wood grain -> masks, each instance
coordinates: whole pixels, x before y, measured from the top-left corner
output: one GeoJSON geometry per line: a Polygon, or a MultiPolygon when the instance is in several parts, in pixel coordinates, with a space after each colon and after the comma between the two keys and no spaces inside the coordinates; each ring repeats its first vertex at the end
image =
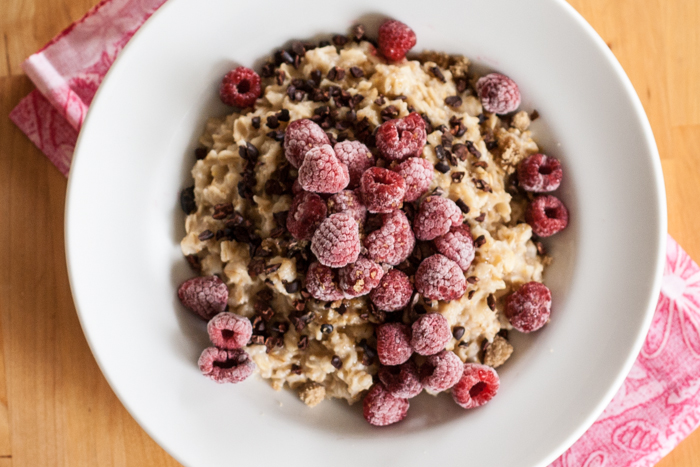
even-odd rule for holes
{"type": "MultiPolygon", "coordinates": [[[[0,18],[0,265],[0,405],[0,467],[81,466],[175,466],[179,465],[147,436],[121,405],[102,376],[83,337],[70,294],[64,261],[63,214],[66,180],[6,117],[10,111],[33,87],[20,68],[23,60],[94,5],[97,0],[2,0],[0,18]]],[[[700,207],[700,156],[700,2],[685,0],[569,0],[573,7],[581,13],[607,42],[629,76],[647,112],[658,143],[667,188],[670,232],[694,258],[700,258],[700,207]]],[[[659,463],[657,467],[689,467],[700,465],[700,431],[695,432],[659,463]]]]}

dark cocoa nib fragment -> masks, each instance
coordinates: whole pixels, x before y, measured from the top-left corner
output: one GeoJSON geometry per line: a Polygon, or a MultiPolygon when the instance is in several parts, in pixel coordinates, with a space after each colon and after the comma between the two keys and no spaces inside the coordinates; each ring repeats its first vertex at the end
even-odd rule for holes
{"type": "Polygon", "coordinates": [[[207,148],[203,147],[199,147],[195,149],[195,156],[196,160],[200,160],[204,159],[207,155],[209,151],[207,148]]]}
{"type": "Polygon", "coordinates": [[[291,49],[293,53],[299,56],[303,56],[304,55],[306,51],[303,43],[299,41],[294,41],[292,44],[291,49]]]}
{"type": "Polygon", "coordinates": [[[361,41],[364,37],[366,32],[365,26],[362,24],[358,24],[352,27],[352,35],[357,42],[361,41]]]}
{"type": "Polygon", "coordinates": [[[192,270],[198,273],[202,270],[201,262],[200,258],[196,255],[189,255],[185,257],[189,265],[192,270]]]}
{"type": "Polygon", "coordinates": [[[212,231],[207,229],[200,233],[198,237],[200,241],[205,241],[214,238],[214,234],[215,235],[212,231]]]}
{"type": "Polygon", "coordinates": [[[279,127],[279,122],[276,116],[272,115],[267,118],[266,125],[271,129],[275,129],[279,127]]]}
{"type": "Polygon", "coordinates": [[[461,199],[459,199],[455,202],[460,209],[463,213],[469,213],[470,209],[468,205],[461,199]]]}
{"type": "Polygon", "coordinates": [[[350,68],[350,73],[351,73],[353,77],[358,78],[364,77],[364,71],[360,68],[356,66],[354,66],[350,68]]]}
{"type": "Polygon", "coordinates": [[[435,165],[435,169],[444,174],[450,171],[450,168],[448,164],[444,162],[439,162],[439,163],[435,165]]]}
{"type": "Polygon", "coordinates": [[[462,104],[462,99],[458,96],[450,96],[445,99],[445,104],[451,107],[456,108],[460,107],[462,104]]]}
{"type": "Polygon", "coordinates": [[[185,214],[191,214],[197,211],[197,206],[195,200],[194,190],[194,186],[191,186],[182,190],[180,194],[180,204],[181,208],[185,214]]]}
{"type": "Polygon", "coordinates": [[[348,43],[348,38],[345,36],[341,35],[334,35],[332,39],[334,45],[341,47],[348,43]]]}

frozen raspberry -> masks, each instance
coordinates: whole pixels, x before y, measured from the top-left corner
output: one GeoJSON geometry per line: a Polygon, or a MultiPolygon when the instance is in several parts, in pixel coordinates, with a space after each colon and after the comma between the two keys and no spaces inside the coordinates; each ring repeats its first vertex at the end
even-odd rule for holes
{"type": "Polygon", "coordinates": [[[517,84],[512,80],[506,76],[498,73],[491,73],[480,78],[476,84],[476,89],[484,110],[491,113],[501,114],[505,114],[516,110],[520,104],[521,97],[517,84]]]}
{"type": "Polygon", "coordinates": [[[244,350],[240,349],[225,350],[214,347],[208,347],[201,354],[198,361],[198,365],[202,374],[218,383],[238,383],[248,378],[253,372],[255,368],[255,364],[244,350]]]}
{"type": "Polygon", "coordinates": [[[411,345],[416,353],[421,355],[428,356],[436,354],[442,350],[452,337],[449,325],[445,317],[438,313],[432,313],[420,316],[412,325],[412,334],[411,345]]]}
{"type": "Polygon", "coordinates": [[[425,122],[421,116],[414,112],[401,119],[390,120],[384,123],[377,129],[376,136],[376,145],[383,157],[389,160],[402,160],[412,156],[420,157],[427,140],[426,127],[425,122]]]}
{"type": "Polygon", "coordinates": [[[390,312],[399,310],[407,306],[411,298],[413,291],[413,286],[405,273],[396,269],[390,269],[384,276],[379,283],[379,285],[370,292],[370,300],[381,310],[390,312]]]}
{"type": "Polygon", "coordinates": [[[363,225],[366,219],[367,214],[367,210],[360,198],[359,194],[354,191],[348,190],[344,190],[328,198],[327,203],[329,215],[344,212],[350,214],[357,221],[359,225],[363,225]]]}
{"type": "Polygon", "coordinates": [[[301,119],[290,122],[285,131],[284,146],[285,156],[293,167],[298,168],[302,165],[306,154],[312,148],[328,144],[330,144],[328,137],[321,127],[309,119],[301,119]]]}
{"type": "Polygon", "coordinates": [[[252,107],[261,93],[261,80],[259,75],[254,71],[248,68],[241,66],[231,71],[224,76],[220,88],[220,97],[223,103],[232,106],[243,108],[248,107],[252,107]]]}
{"type": "Polygon", "coordinates": [[[427,192],[432,182],[434,174],[434,169],[431,163],[425,159],[416,157],[410,158],[398,165],[393,170],[403,177],[406,182],[406,192],[403,200],[409,202],[414,201],[427,192]]]}
{"type": "Polygon", "coordinates": [[[419,266],[415,275],[415,286],[418,292],[426,298],[430,300],[443,300],[448,301],[461,298],[466,290],[467,284],[463,273],[458,264],[442,255],[436,254],[425,259],[419,266]]]}
{"type": "Polygon", "coordinates": [[[559,186],[563,177],[563,173],[560,162],[555,158],[537,153],[528,157],[519,164],[517,172],[518,174],[518,183],[520,187],[527,191],[539,193],[550,192],[556,190],[559,186]]]}
{"type": "Polygon", "coordinates": [[[380,383],[376,383],[369,391],[366,395],[363,401],[363,414],[365,419],[371,424],[377,426],[384,426],[399,422],[405,418],[409,407],[409,403],[408,399],[395,397],[380,383]]]}
{"type": "Polygon", "coordinates": [[[557,233],[567,227],[569,218],[568,211],[564,204],[557,198],[551,195],[539,195],[532,200],[528,206],[525,215],[526,222],[531,226],[534,233],[541,237],[548,237],[557,233]]]}
{"type": "Polygon", "coordinates": [[[376,167],[372,167],[363,173],[360,183],[360,189],[363,201],[370,213],[387,213],[401,208],[406,188],[406,182],[400,175],[388,169],[376,167]]]}
{"type": "Polygon", "coordinates": [[[435,239],[434,244],[439,253],[451,260],[456,262],[463,271],[467,270],[471,264],[475,256],[475,248],[473,239],[468,224],[460,224],[462,225],[452,227],[449,232],[435,239]]]}
{"type": "Polygon", "coordinates": [[[345,188],[349,182],[349,175],[347,166],[339,161],[330,145],[325,145],[313,148],[307,152],[304,161],[298,171],[298,179],[303,189],[307,191],[322,193],[337,193],[345,188]]]}
{"type": "Polygon", "coordinates": [[[314,234],[312,240],[311,249],[318,259],[321,264],[333,268],[339,268],[356,261],[359,255],[361,247],[360,242],[358,225],[354,218],[349,213],[338,213],[330,216],[323,221],[314,234]]]}
{"type": "Polygon", "coordinates": [[[318,300],[330,302],[343,299],[344,295],[339,286],[335,271],[317,262],[313,262],[309,267],[306,276],[305,283],[305,287],[312,297],[318,300]]]}
{"type": "Polygon", "coordinates": [[[355,263],[348,265],[338,271],[340,286],[341,290],[345,293],[348,298],[352,298],[368,294],[373,289],[377,286],[384,275],[384,271],[380,265],[369,259],[361,256],[355,263]]]}
{"type": "Polygon", "coordinates": [[[435,392],[440,392],[450,388],[456,384],[460,379],[462,375],[464,365],[461,359],[454,353],[449,351],[444,350],[436,354],[428,357],[425,363],[421,366],[420,372],[422,385],[428,389],[435,392]]]}
{"type": "Polygon", "coordinates": [[[228,286],[217,276],[208,276],[206,277],[195,277],[184,282],[178,289],[178,296],[182,304],[187,308],[195,313],[203,319],[207,321],[217,314],[224,311],[227,305],[229,294],[228,286]]]}
{"type": "Polygon", "coordinates": [[[400,323],[384,323],[376,327],[377,349],[377,353],[380,363],[387,366],[400,365],[407,361],[411,356],[413,352],[411,345],[411,331],[408,326],[400,323]]]}
{"type": "Polygon", "coordinates": [[[408,51],[416,45],[416,36],[414,32],[410,27],[403,23],[395,20],[386,20],[380,25],[378,33],[378,48],[382,55],[392,61],[399,61],[405,58],[408,51]]]}
{"type": "Polygon", "coordinates": [[[337,143],[333,148],[339,160],[348,167],[350,179],[349,188],[354,188],[359,185],[361,177],[365,170],[375,165],[376,161],[375,158],[365,144],[358,141],[353,141],[348,140],[337,143]]]}
{"type": "Polygon", "coordinates": [[[462,212],[456,204],[452,200],[438,196],[429,196],[421,203],[418,214],[414,217],[413,228],[416,238],[420,240],[432,240],[439,236],[446,234],[452,226],[460,226],[463,222],[462,212]]]}
{"type": "Polygon", "coordinates": [[[423,387],[421,383],[415,363],[410,360],[399,366],[387,367],[381,367],[378,372],[378,378],[385,387],[387,391],[396,397],[408,399],[415,397],[422,391],[423,387]]]}
{"type": "Polygon", "coordinates": [[[364,240],[364,244],[368,251],[369,257],[375,261],[389,264],[395,266],[407,259],[413,250],[415,245],[415,239],[410,224],[403,211],[399,210],[382,215],[382,224],[381,228],[370,233],[364,240]]]}
{"type": "Polygon", "coordinates": [[[521,332],[528,333],[542,328],[549,321],[551,306],[551,292],[544,284],[532,281],[525,284],[506,298],[505,303],[505,314],[514,328],[521,332]]]}
{"type": "Polygon", "coordinates": [[[327,211],[326,203],[316,194],[303,191],[294,197],[287,217],[286,224],[287,229],[296,240],[310,240],[318,227],[326,217],[327,211]]]}
{"type": "Polygon", "coordinates": [[[210,320],[207,326],[207,332],[212,343],[217,347],[223,349],[236,349],[244,347],[250,339],[252,334],[252,325],[249,319],[229,312],[222,312],[210,320]]]}
{"type": "Polygon", "coordinates": [[[453,398],[457,404],[466,409],[469,409],[481,406],[490,401],[496,394],[500,385],[500,381],[498,375],[494,369],[488,366],[474,363],[468,363],[464,365],[462,377],[452,389],[453,398]]]}

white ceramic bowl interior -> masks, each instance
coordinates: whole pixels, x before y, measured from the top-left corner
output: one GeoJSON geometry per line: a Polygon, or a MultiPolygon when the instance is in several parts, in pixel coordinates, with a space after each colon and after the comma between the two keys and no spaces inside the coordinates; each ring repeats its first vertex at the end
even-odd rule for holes
{"type": "Polygon", "coordinates": [[[81,134],[71,174],[66,217],[67,258],[72,289],[84,330],[97,360],[117,395],[141,425],[182,464],[193,466],[238,465],[426,465],[545,466],[563,451],[596,419],[622,381],[642,343],[658,293],[666,226],[664,190],[658,156],[647,119],[628,79],[606,45],[571,7],[559,0],[446,0],[434,2],[381,1],[325,2],[311,0],[254,2],[170,0],[137,34],[113,66],[92,105],[81,134]],[[214,384],[200,375],[195,362],[208,343],[203,324],[179,305],[175,287],[191,275],[179,249],[184,219],[178,205],[178,191],[189,184],[195,144],[207,117],[228,111],[217,99],[220,76],[237,64],[252,66],[286,41],[345,32],[356,20],[365,22],[372,33],[385,15],[407,22],[418,34],[417,48],[465,54],[480,65],[509,75],[520,85],[525,110],[537,109],[542,117],[532,126],[542,150],[563,160],[566,179],[559,194],[572,212],[570,227],[547,243],[555,260],[545,277],[555,296],[551,323],[539,333],[515,337],[516,354],[501,370],[501,392],[487,407],[465,412],[446,395],[435,398],[423,394],[412,402],[407,420],[382,430],[366,425],[359,407],[335,401],[308,410],[291,391],[274,392],[267,383],[254,380],[235,386],[214,384]]]}

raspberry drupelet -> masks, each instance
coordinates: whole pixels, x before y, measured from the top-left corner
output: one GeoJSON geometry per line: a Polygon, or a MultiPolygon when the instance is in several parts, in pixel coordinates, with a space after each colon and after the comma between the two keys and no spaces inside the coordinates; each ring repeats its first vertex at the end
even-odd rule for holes
{"type": "Polygon", "coordinates": [[[444,350],[427,358],[425,363],[421,366],[420,371],[421,382],[425,388],[435,392],[439,392],[444,391],[452,387],[461,379],[463,373],[464,363],[454,352],[444,350]]]}
{"type": "Polygon", "coordinates": [[[445,317],[438,313],[433,313],[420,316],[413,324],[411,328],[411,346],[415,352],[421,355],[428,356],[436,354],[444,349],[446,345],[452,337],[449,325],[445,317]]]}
{"type": "Polygon", "coordinates": [[[225,350],[214,347],[208,347],[201,354],[198,361],[198,365],[203,375],[212,380],[218,383],[238,383],[246,379],[251,375],[255,368],[255,364],[244,350],[240,349],[225,350]]]}
{"type": "Polygon", "coordinates": [[[422,391],[423,387],[419,377],[418,370],[414,362],[410,360],[401,365],[390,367],[384,366],[379,369],[378,374],[379,379],[386,389],[389,392],[396,397],[408,399],[415,397],[422,391]]]}
{"type": "Polygon", "coordinates": [[[302,165],[306,154],[312,148],[324,145],[331,144],[327,135],[319,125],[308,119],[301,119],[290,122],[285,131],[284,146],[285,156],[293,167],[298,168],[302,165]]]}
{"type": "Polygon", "coordinates": [[[317,258],[320,263],[331,268],[339,268],[356,261],[359,256],[361,247],[359,235],[359,230],[357,221],[348,213],[338,213],[330,216],[322,222],[312,237],[311,250],[317,258]]]}
{"type": "Polygon", "coordinates": [[[298,171],[298,179],[302,188],[307,191],[319,193],[337,193],[347,187],[349,180],[349,174],[347,166],[338,160],[333,149],[330,145],[325,145],[313,148],[307,152],[304,161],[298,171]]]}
{"type": "Polygon", "coordinates": [[[532,332],[541,328],[548,322],[551,311],[551,292],[544,284],[532,281],[525,284],[506,298],[504,311],[512,326],[519,331],[526,333],[532,332]]]}
{"type": "Polygon", "coordinates": [[[541,237],[548,237],[559,232],[567,227],[569,218],[568,211],[564,204],[557,198],[552,195],[539,195],[530,202],[525,213],[525,220],[531,226],[534,233],[541,237]]]}
{"type": "Polygon", "coordinates": [[[351,214],[353,218],[357,221],[360,226],[364,225],[367,215],[367,209],[362,202],[358,192],[349,190],[345,190],[333,195],[327,200],[328,212],[330,215],[343,212],[351,214]]]}
{"type": "Polygon", "coordinates": [[[461,298],[465,293],[467,286],[466,280],[462,271],[458,265],[453,261],[440,254],[436,254],[425,259],[419,266],[415,275],[415,286],[418,292],[427,299],[432,300],[443,300],[448,301],[461,298]]]}
{"type": "Polygon", "coordinates": [[[555,158],[547,156],[543,154],[537,153],[529,156],[520,163],[517,170],[518,184],[524,190],[537,193],[541,193],[554,191],[560,186],[563,176],[563,172],[560,161],[555,158]]]}
{"type": "Polygon", "coordinates": [[[468,224],[460,224],[462,225],[452,227],[449,232],[436,238],[433,242],[439,253],[458,264],[463,271],[467,271],[475,256],[475,248],[473,239],[468,224]]]}
{"type": "Polygon", "coordinates": [[[287,229],[294,238],[298,240],[310,240],[318,227],[326,217],[327,211],[326,203],[316,194],[303,191],[294,197],[286,221],[286,225],[287,229]]]}
{"type": "Polygon", "coordinates": [[[416,45],[416,36],[414,32],[410,27],[403,23],[395,20],[386,20],[379,26],[378,37],[378,47],[381,54],[388,59],[392,61],[399,61],[405,58],[408,51],[416,45]]]}
{"type": "Polygon", "coordinates": [[[305,280],[305,287],[314,299],[325,301],[334,301],[343,299],[344,295],[339,286],[336,271],[315,261],[309,266],[305,280]]]}
{"type": "Polygon", "coordinates": [[[411,345],[411,330],[407,325],[399,323],[385,323],[376,327],[377,349],[377,353],[379,360],[382,365],[392,366],[402,364],[410,358],[413,352],[411,345]]]}
{"type": "Polygon", "coordinates": [[[371,424],[377,426],[384,426],[399,422],[405,418],[409,407],[409,400],[404,398],[399,398],[393,395],[380,383],[377,383],[370,388],[363,401],[363,414],[365,419],[371,424]]]}
{"type": "Polygon", "coordinates": [[[224,76],[219,91],[222,102],[228,105],[242,108],[254,106],[257,99],[261,94],[261,80],[259,75],[254,71],[248,68],[240,66],[231,71],[224,76]]]}
{"type": "Polygon", "coordinates": [[[375,261],[392,265],[398,265],[409,257],[415,246],[415,239],[410,224],[403,211],[397,210],[396,211],[382,215],[382,225],[379,229],[372,232],[364,239],[364,246],[367,248],[369,257],[375,261]]]}
{"type": "Polygon", "coordinates": [[[376,160],[366,145],[359,141],[353,141],[347,140],[336,144],[333,148],[338,159],[347,166],[350,179],[348,187],[355,188],[359,185],[362,174],[369,168],[376,164],[376,160]]]}
{"type": "Polygon", "coordinates": [[[476,90],[485,111],[497,114],[506,114],[514,111],[520,106],[521,97],[519,89],[517,85],[513,80],[506,76],[498,73],[491,73],[480,78],[476,83],[476,90]]]}
{"type": "Polygon", "coordinates": [[[219,313],[223,312],[226,308],[229,295],[228,286],[217,276],[208,276],[204,277],[195,277],[184,282],[178,289],[178,296],[182,304],[201,318],[207,321],[219,313]]]}
{"type": "Polygon", "coordinates": [[[417,239],[426,241],[434,239],[447,233],[451,227],[463,224],[463,216],[461,211],[454,201],[438,196],[428,196],[421,204],[418,212],[413,221],[413,229],[417,239]]]}
{"type": "Polygon", "coordinates": [[[421,116],[414,112],[403,118],[390,120],[379,126],[376,133],[376,145],[383,157],[388,160],[393,161],[400,161],[412,156],[417,157],[421,155],[427,139],[426,126],[425,122],[421,116]]]}
{"type": "Polygon", "coordinates": [[[357,261],[344,267],[338,271],[340,287],[348,298],[352,298],[368,294],[373,289],[379,285],[384,275],[384,271],[380,265],[365,257],[360,257],[357,261]]]}
{"type": "Polygon", "coordinates": [[[362,199],[369,212],[374,213],[388,213],[401,208],[406,189],[406,182],[400,175],[388,169],[377,167],[371,167],[363,173],[360,182],[360,190],[362,195],[362,199]]]}
{"type": "Polygon", "coordinates": [[[417,157],[413,157],[408,159],[397,166],[393,170],[403,177],[406,183],[406,191],[403,200],[409,202],[414,201],[427,192],[432,182],[434,175],[434,169],[432,165],[428,160],[417,157]]]}
{"type": "Polygon", "coordinates": [[[481,406],[490,401],[496,395],[500,385],[500,381],[498,375],[494,369],[488,366],[474,363],[466,363],[464,366],[462,377],[452,389],[453,398],[457,404],[466,409],[469,409],[481,406]]]}
{"type": "Polygon", "coordinates": [[[389,312],[400,310],[408,305],[413,293],[413,286],[407,275],[398,269],[390,269],[382,278],[379,283],[370,293],[370,299],[378,309],[389,312]]]}
{"type": "Polygon", "coordinates": [[[222,312],[212,318],[207,325],[207,331],[212,344],[221,349],[236,349],[244,347],[248,342],[252,335],[252,325],[249,319],[229,312],[222,312]]]}

